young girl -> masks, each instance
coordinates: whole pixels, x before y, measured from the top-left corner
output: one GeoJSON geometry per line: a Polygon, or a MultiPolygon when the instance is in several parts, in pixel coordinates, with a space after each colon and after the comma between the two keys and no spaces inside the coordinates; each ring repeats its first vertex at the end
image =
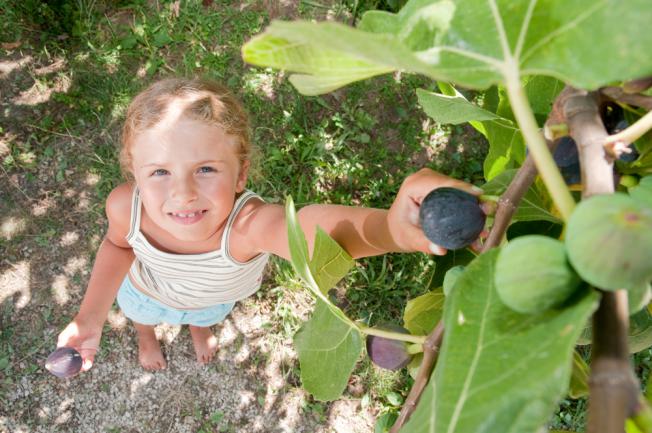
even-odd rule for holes
{"type": "MultiPolygon", "coordinates": [[[[82,354],[84,371],[91,367],[100,341],[103,325],[115,298],[126,316],[133,321],[138,337],[140,364],[149,371],[167,367],[153,328],[158,323],[189,324],[198,363],[210,362],[217,349],[217,340],[210,328],[228,315],[236,302],[254,293],[260,286],[262,274],[270,253],[288,259],[289,253],[284,206],[266,203],[254,193],[245,189],[251,150],[248,120],[243,107],[224,87],[207,80],[167,79],[154,84],[135,97],[128,110],[122,136],[121,165],[129,181],[118,186],[109,195],[106,202],[108,230],[98,251],[86,292],[77,315],[58,337],[58,346],[74,347],[82,354]]],[[[445,250],[428,242],[418,226],[418,207],[424,196],[436,187],[452,186],[477,194],[482,192],[470,185],[424,169],[406,178],[390,210],[329,205],[309,205],[299,211],[298,216],[311,250],[317,224],[355,258],[394,252],[418,251],[445,255],[445,250]]]]}

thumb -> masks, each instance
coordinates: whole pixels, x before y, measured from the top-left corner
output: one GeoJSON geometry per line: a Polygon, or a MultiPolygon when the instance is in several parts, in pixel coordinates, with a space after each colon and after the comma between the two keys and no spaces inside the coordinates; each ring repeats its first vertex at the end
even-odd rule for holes
{"type": "Polygon", "coordinates": [[[420,226],[416,225],[410,225],[404,228],[404,235],[412,249],[418,251],[428,254],[432,254],[441,256],[446,254],[447,250],[444,248],[431,242],[425,235],[420,226]]]}
{"type": "Polygon", "coordinates": [[[94,360],[94,352],[91,354],[85,355],[83,352],[86,350],[82,350],[81,355],[82,353],[82,361],[83,359],[81,371],[88,371],[93,366],[94,360]]]}

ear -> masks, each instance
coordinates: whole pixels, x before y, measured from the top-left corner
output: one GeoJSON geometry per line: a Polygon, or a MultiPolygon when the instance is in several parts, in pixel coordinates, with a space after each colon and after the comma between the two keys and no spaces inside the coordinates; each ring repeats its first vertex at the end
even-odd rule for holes
{"type": "Polygon", "coordinates": [[[236,184],[236,192],[241,193],[245,188],[246,184],[249,170],[250,166],[250,160],[245,160],[241,165],[240,171],[238,177],[236,184]]]}

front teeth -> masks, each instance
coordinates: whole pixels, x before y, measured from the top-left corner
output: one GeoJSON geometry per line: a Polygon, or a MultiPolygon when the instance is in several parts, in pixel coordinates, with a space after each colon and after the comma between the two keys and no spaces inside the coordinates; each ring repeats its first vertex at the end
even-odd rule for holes
{"type": "Polygon", "coordinates": [[[184,214],[182,213],[176,213],[173,215],[183,218],[187,218],[194,217],[197,213],[184,214]]]}

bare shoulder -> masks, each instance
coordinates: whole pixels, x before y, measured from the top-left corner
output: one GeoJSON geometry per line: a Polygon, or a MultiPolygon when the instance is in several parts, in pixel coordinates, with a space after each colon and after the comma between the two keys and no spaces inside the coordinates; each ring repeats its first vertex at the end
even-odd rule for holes
{"type": "Polygon", "coordinates": [[[264,252],[270,252],[278,254],[277,248],[270,245],[275,243],[274,240],[279,234],[284,240],[286,238],[285,231],[285,211],[282,205],[266,203],[258,199],[251,199],[245,205],[236,218],[233,225],[230,245],[248,245],[251,250],[247,253],[254,255],[264,252]],[[241,241],[243,242],[236,242],[236,238],[241,241]]]}
{"type": "Polygon", "coordinates": [[[131,208],[132,197],[134,186],[132,183],[122,183],[112,190],[108,196],[106,202],[106,214],[108,219],[109,225],[107,233],[107,238],[116,245],[125,248],[130,247],[126,240],[130,228],[131,208]]]}

